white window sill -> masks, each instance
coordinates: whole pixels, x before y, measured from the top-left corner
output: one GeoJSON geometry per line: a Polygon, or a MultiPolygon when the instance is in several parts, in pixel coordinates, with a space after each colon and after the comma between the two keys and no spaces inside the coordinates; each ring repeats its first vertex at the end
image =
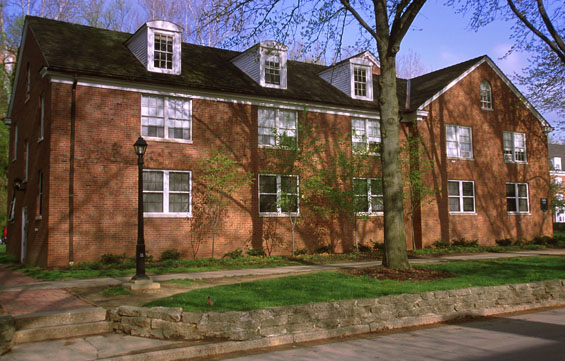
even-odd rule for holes
{"type": "Polygon", "coordinates": [[[531,212],[507,212],[508,215],[512,215],[519,216],[521,215],[526,216],[530,216],[531,214],[531,212]]]}
{"type": "MultiPolygon", "coordinates": [[[[287,217],[290,215],[287,213],[276,213],[272,212],[266,213],[268,212],[261,213],[260,211],[259,216],[262,217],[287,217]]],[[[291,213],[290,216],[299,217],[300,215],[300,213],[291,213]]]]}
{"type": "Polygon", "coordinates": [[[145,217],[143,218],[192,218],[192,214],[190,213],[174,213],[154,212],[144,212],[143,216],[145,217]]]}
{"type": "Polygon", "coordinates": [[[527,161],[523,162],[524,161],[509,161],[505,160],[505,163],[510,164],[518,164],[527,165],[528,163],[527,161]]]}
{"type": "Polygon", "coordinates": [[[366,212],[360,212],[356,214],[358,215],[356,216],[369,216],[367,217],[376,216],[384,216],[384,212],[374,212],[370,213],[366,212]]]}
{"type": "Polygon", "coordinates": [[[447,159],[451,161],[461,160],[466,161],[474,161],[474,158],[473,157],[469,158],[459,157],[449,157],[448,155],[447,159]]]}
{"type": "Polygon", "coordinates": [[[462,215],[477,216],[477,213],[475,212],[451,212],[450,210],[449,214],[452,215],[462,215]]]}
{"type": "Polygon", "coordinates": [[[36,222],[37,221],[41,221],[42,220],[42,216],[40,215],[39,215],[35,217],[36,222]]]}
{"type": "Polygon", "coordinates": [[[373,97],[367,96],[359,96],[351,95],[352,99],[359,100],[369,101],[373,101],[373,97]]]}
{"type": "Polygon", "coordinates": [[[274,145],[258,144],[259,149],[260,148],[269,149],[288,150],[292,150],[292,148],[286,146],[274,145]]]}
{"type": "Polygon", "coordinates": [[[193,141],[191,140],[179,139],[171,138],[167,138],[153,137],[145,136],[144,139],[147,140],[159,142],[179,143],[184,144],[193,144],[193,141]]]}
{"type": "Polygon", "coordinates": [[[486,111],[491,111],[491,112],[495,110],[492,108],[481,108],[481,110],[486,111]]]}

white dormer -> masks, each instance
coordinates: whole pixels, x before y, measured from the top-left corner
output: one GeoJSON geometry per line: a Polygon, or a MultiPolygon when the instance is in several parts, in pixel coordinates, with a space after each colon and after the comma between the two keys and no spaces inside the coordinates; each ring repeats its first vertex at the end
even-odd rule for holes
{"type": "Polygon", "coordinates": [[[255,45],[232,60],[232,63],[263,87],[283,89],[287,89],[287,46],[274,41],[264,41],[255,45]]]}
{"type": "Polygon", "coordinates": [[[320,77],[338,89],[352,98],[355,99],[373,101],[373,75],[374,69],[378,69],[379,64],[375,57],[369,52],[365,52],[343,61],[325,70],[319,74],[320,77]]]}
{"type": "Polygon", "coordinates": [[[144,66],[148,71],[160,73],[180,75],[181,71],[181,42],[182,28],[172,22],[160,20],[154,20],[146,23],[131,36],[125,44],[144,66]]]}

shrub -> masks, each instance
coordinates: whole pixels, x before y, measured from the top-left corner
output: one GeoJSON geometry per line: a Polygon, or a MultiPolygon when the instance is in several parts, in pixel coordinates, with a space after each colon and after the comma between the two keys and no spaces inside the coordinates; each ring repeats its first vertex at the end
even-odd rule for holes
{"type": "Polygon", "coordinates": [[[306,255],[308,252],[309,251],[305,248],[301,249],[295,250],[295,255],[297,256],[302,255],[306,255]]]}
{"type": "Polygon", "coordinates": [[[176,260],[180,259],[180,253],[178,250],[174,249],[168,249],[170,250],[166,250],[161,253],[160,258],[161,261],[172,260],[176,260]]]}
{"type": "Polygon", "coordinates": [[[227,258],[234,259],[240,258],[243,256],[243,252],[241,248],[236,248],[234,251],[224,254],[223,258],[227,258]]]}
{"type": "Polygon", "coordinates": [[[451,245],[449,241],[439,240],[433,243],[434,248],[439,249],[447,249],[451,247],[451,245]]]}
{"type": "Polygon", "coordinates": [[[319,247],[314,250],[315,255],[316,254],[331,253],[331,247],[329,245],[325,245],[320,247],[319,247]]]}
{"type": "Polygon", "coordinates": [[[100,259],[100,262],[105,265],[111,265],[120,264],[124,263],[127,258],[126,257],[125,253],[120,255],[112,254],[103,254],[100,259]]]}
{"type": "Polygon", "coordinates": [[[477,247],[480,245],[479,244],[478,240],[467,240],[463,238],[459,238],[461,239],[452,240],[452,243],[451,241],[452,246],[461,247],[477,247]]]}
{"type": "Polygon", "coordinates": [[[538,245],[545,245],[550,244],[554,241],[550,238],[552,237],[542,236],[536,236],[532,241],[533,244],[538,245]]]}
{"type": "Polygon", "coordinates": [[[506,239],[501,239],[495,240],[495,242],[498,246],[507,247],[512,245],[513,244],[513,240],[510,238],[504,238],[506,239]]]}
{"type": "Polygon", "coordinates": [[[370,253],[372,250],[370,246],[362,244],[358,244],[359,252],[364,253],[370,253]]]}
{"type": "Polygon", "coordinates": [[[265,250],[261,247],[257,248],[249,249],[247,250],[247,254],[248,256],[257,257],[265,257],[266,255],[266,254],[265,250]]]}
{"type": "Polygon", "coordinates": [[[374,242],[373,245],[373,249],[380,252],[384,252],[385,251],[385,247],[384,243],[374,242]]]}

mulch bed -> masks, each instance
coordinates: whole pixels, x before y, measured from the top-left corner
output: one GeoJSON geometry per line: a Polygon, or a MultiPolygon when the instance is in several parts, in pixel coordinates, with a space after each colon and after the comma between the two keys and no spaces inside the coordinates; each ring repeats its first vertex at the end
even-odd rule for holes
{"type": "Polygon", "coordinates": [[[437,280],[447,278],[456,277],[456,275],[448,272],[423,268],[419,268],[414,267],[408,270],[399,270],[387,268],[380,266],[376,266],[372,267],[369,267],[353,269],[345,269],[341,272],[355,276],[367,276],[372,278],[376,278],[380,280],[411,281],[424,281],[437,280]]]}

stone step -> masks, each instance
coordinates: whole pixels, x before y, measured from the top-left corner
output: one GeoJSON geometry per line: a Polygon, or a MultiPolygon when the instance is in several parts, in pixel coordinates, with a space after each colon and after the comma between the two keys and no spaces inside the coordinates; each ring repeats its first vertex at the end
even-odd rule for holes
{"type": "Polygon", "coordinates": [[[72,310],[47,312],[22,315],[14,317],[15,320],[16,330],[20,330],[41,328],[77,324],[82,324],[92,322],[106,321],[106,309],[99,307],[88,308],[76,309],[72,310]]]}
{"type": "Polygon", "coordinates": [[[48,340],[60,339],[95,335],[113,332],[113,323],[109,321],[101,321],[97,322],[80,323],[38,328],[22,329],[15,332],[12,340],[13,344],[18,344],[48,340]]]}

